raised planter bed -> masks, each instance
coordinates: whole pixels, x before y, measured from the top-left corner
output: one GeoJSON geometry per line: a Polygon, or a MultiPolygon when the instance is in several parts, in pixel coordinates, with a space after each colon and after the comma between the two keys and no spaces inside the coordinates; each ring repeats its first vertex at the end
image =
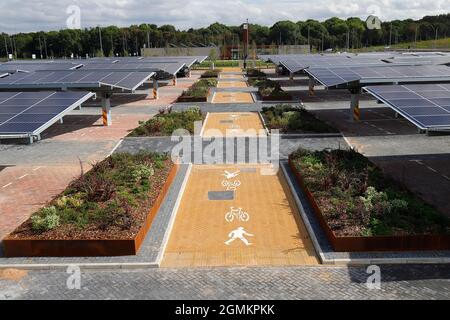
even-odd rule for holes
{"type": "Polygon", "coordinates": [[[287,135],[294,134],[292,135],[317,134],[331,134],[334,136],[340,136],[339,131],[327,123],[318,119],[315,115],[306,110],[302,107],[293,106],[289,104],[278,104],[278,105],[262,108],[261,115],[268,130],[278,129],[283,134],[287,135]]]}
{"type": "MultiPolygon", "coordinates": [[[[180,96],[177,100],[177,102],[182,103],[189,103],[202,102],[206,102],[208,101],[208,97],[202,97],[184,96],[180,96]]],[[[209,93],[208,94],[209,96],[209,93]]]]}
{"type": "Polygon", "coordinates": [[[127,239],[49,239],[23,238],[14,236],[14,233],[8,236],[3,241],[4,251],[5,257],[73,257],[104,256],[113,256],[136,255],[138,252],[155,218],[178,171],[179,165],[173,164],[168,174],[165,182],[159,192],[138,231],[134,236],[127,239]]]}
{"type": "Polygon", "coordinates": [[[409,251],[432,250],[450,250],[450,235],[446,234],[435,234],[390,236],[337,236],[328,224],[314,196],[306,186],[301,173],[297,169],[293,161],[292,156],[289,159],[289,165],[299,185],[307,197],[313,209],[315,215],[322,229],[325,233],[333,249],[338,252],[364,252],[387,251],[409,251]]]}
{"type": "Polygon", "coordinates": [[[288,102],[293,100],[293,97],[289,94],[290,95],[276,96],[265,96],[260,93],[259,92],[259,96],[262,101],[273,101],[271,102],[278,101],[286,101],[288,102]]]}
{"type": "Polygon", "coordinates": [[[216,79],[218,78],[221,71],[220,69],[215,69],[217,70],[209,70],[203,73],[200,77],[202,79],[216,79]]]}
{"type": "Polygon", "coordinates": [[[192,134],[194,134],[195,121],[204,121],[205,116],[198,107],[191,107],[186,110],[174,112],[170,110],[169,113],[161,113],[144,122],[140,122],[139,127],[135,128],[129,135],[129,137],[140,137],[171,136],[175,130],[180,129],[188,130],[192,134]]]}
{"type": "Polygon", "coordinates": [[[194,84],[188,90],[183,92],[181,96],[177,100],[177,102],[207,102],[209,96],[211,92],[211,88],[217,86],[217,79],[213,78],[208,78],[206,79],[202,79],[194,84]]]}

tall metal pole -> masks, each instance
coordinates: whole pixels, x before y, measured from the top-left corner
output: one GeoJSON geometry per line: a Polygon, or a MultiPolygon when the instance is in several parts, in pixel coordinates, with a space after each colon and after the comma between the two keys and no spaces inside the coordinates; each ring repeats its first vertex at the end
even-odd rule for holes
{"type": "Polygon", "coordinates": [[[4,37],[5,50],[6,54],[6,57],[8,60],[9,56],[9,52],[7,43],[6,34],[4,37]]]}
{"type": "Polygon", "coordinates": [[[99,35],[100,48],[102,56],[104,55],[103,50],[102,40],[101,27],[99,26],[98,25],[99,35]]]}
{"type": "Polygon", "coordinates": [[[321,50],[323,54],[324,51],[324,34],[322,31],[322,39],[321,50]]]}
{"type": "Polygon", "coordinates": [[[309,50],[311,48],[310,45],[310,26],[308,26],[308,42],[309,50]]]}
{"type": "Polygon", "coordinates": [[[417,48],[417,40],[418,30],[419,26],[417,24],[415,31],[415,39],[414,44],[415,42],[415,48],[417,48]]]}
{"type": "Polygon", "coordinates": [[[438,26],[436,26],[436,31],[435,40],[434,49],[438,48],[437,47],[438,33],[438,26]]]}
{"type": "Polygon", "coordinates": [[[47,48],[46,37],[44,36],[43,38],[44,42],[45,54],[47,60],[48,58],[48,53],[47,48]]]}
{"type": "Polygon", "coordinates": [[[40,55],[40,59],[43,59],[43,55],[42,44],[40,34],[39,36],[39,41],[40,55]]]}
{"type": "Polygon", "coordinates": [[[389,46],[392,46],[392,26],[393,28],[392,23],[391,21],[390,28],[390,33],[389,40],[390,38],[389,42],[389,46]]]}

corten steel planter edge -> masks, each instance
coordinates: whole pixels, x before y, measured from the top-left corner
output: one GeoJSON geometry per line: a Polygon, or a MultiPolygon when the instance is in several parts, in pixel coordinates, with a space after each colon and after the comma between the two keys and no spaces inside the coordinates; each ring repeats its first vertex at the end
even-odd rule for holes
{"type": "Polygon", "coordinates": [[[133,239],[107,239],[103,240],[99,239],[87,240],[57,240],[25,239],[12,239],[9,235],[3,240],[3,249],[5,257],[83,257],[106,256],[117,256],[136,255],[140,248],[167,194],[175,178],[179,168],[179,164],[173,164],[165,183],[162,188],[139,231],[133,239]]]}
{"type": "Polygon", "coordinates": [[[344,237],[336,236],[327,223],[313,195],[305,185],[303,178],[293,162],[291,157],[289,157],[289,166],[294,175],[297,182],[306,196],[313,209],[314,215],[317,218],[322,229],[325,233],[334,250],[338,252],[364,252],[387,251],[417,251],[422,250],[426,251],[431,250],[450,250],[450,235],[420,235],[398,236],[375,236],[371,237],[357,236],[352,236],[344,237]]]}

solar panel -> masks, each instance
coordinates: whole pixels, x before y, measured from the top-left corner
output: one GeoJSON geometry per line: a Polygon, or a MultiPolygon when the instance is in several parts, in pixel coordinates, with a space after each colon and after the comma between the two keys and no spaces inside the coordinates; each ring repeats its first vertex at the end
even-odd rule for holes
{"type": "Polygon", "coordinates": [[[312,68],[304,70],[319,82],[329,88],[345,88],[357,82],[361,85],[400,83],[419,83],[442,82],[450,82],[450,68],[445,66],[424,65],[426,66],[382,66],[360,67],[312,68]]]}
{"type": "Polygon", "coordinates": [[[98,63],[87,63],[79,70],[97,71],[101,71],[140,72],[165,72],[174,75],[178,73],[185,65],[184,63],[175,62],[171,63],[159,63],[155,62],[149,63],[116,63],[112,64],[98,63]]]}
{"type": "Polygon", "coordinates": [[[0,89],[6,89],[10,90],[19,89],[60,89],[69,88],[88,89],[93,91],[98,90],[102,87],[109,89],[117,89],[129,91],[134,91],[155,74],[152,72],[112,72],[108,71],[100,72],[76,70],[78,71],[42,71],[31,73],[17,73],[0,79],[0,89]]]}
{"type": "Polygon", "coordinates": [[[429,55],[425,56],[399,56],[391,58],[385,59],[386,62],[394,64],[416,64],[427,65],[425,64],[432,65],[439,65],[450,64],[450,55],[443,55],[445,56],[439,55],[429,55]]]}
{"type": "Polygon", "coordinates": [[[77,68],[81,67],[81,64],[70,63],[59,63],[39,62],[33,63],[29,62],[23,63],[17,62],[19,63],[7,63],[0,66],[0,72],[14,73],[19,72],[24,72],[47,71],[71,70],[77,69],[77,68]]]}
{"type": "Polygon", "coordinates": [[[94,93],[84,92],[0,92],[0,138],[14,138],[38,136],[40,133],[53,124],[69,112],[94,96],[94,93]]]}
{"type": "Polygon", "coordinates": [[[366,87],[363,89],[390,107],[423,130],[450,130],[450,84],[432,84],[422,85],[401,85],[379,86],[372,86],[366,87]]]}
{"type": "Polygon", "coordinates": [[[279,64],[283,65],[286,69],[293,73],[296,73],[310,67],[319,68],[344,67],[371,66],[382,66],[388,64],[382,61],[379,56],[354,56],[352,57],[344,55],[334,55],[330,56],[326,55],[304,55],[302,56],[297,56],[288,58],[284,58],[279,61],[279,64]]]}

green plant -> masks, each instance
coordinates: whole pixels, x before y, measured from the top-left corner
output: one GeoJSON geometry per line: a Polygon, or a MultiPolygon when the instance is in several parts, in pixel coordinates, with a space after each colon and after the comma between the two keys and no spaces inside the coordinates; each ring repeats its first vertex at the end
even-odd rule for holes
{"type": "Polygon", "coordinates": [[[203,116],[199,107],[192,107],[187,110],[179,112],[172,112],[168,114],[159,114],[149,120],[145,122],[140,123],[140,126],[133,131],[129,136],[149,136],[172,135],[175,130],[180,129],[184,129],[188,131],[192,134],[194,133],[194,123],[197,121],[203,121],[203,116]]]}
{"type": "Polygon", "coordinates": [[[328,124],[316,118],[314,115],[303,108],[285,104],[281,104],[270,107],[265,107],[262,109],[262,113],[270,129],[278,129],[285,133],[288,132],[304,132],[327,133],[337,132],[337,130],[328,124]]]}
{"type": "Polygon", "coordinates": [[[301,149],[291,155],[291,159],[301,174],[307,187],[313,195],[320,208],[323,215],[331,229],[340,236],[365,236],[405,234],[411,234],[450,233],[450,219],[439,212],[421,199],[415,196],[402,185],[388,177],[384,176],[380,169],[378,168],[365,157],[354,150],[326,150],[313,152],[301,149]]]}
{"type": "Polygon", "coordinates": [[[55,207],[51,205],[50,207],[44,208],[37,214],[33,215],[31,218],[32,229],[36,232],[42,233],[53,229],[59,226],[60,222],[60,218],[55,207]]]}
{"type": "Polygon", "coordinates": [[[149,178],[149,177],[154,175],[154,170],[152,166],[150,166],[143,164],[139,164],[130,168],[131,174],[132,179],[136,182],[140,182],[141,181],[149,178]]]}

